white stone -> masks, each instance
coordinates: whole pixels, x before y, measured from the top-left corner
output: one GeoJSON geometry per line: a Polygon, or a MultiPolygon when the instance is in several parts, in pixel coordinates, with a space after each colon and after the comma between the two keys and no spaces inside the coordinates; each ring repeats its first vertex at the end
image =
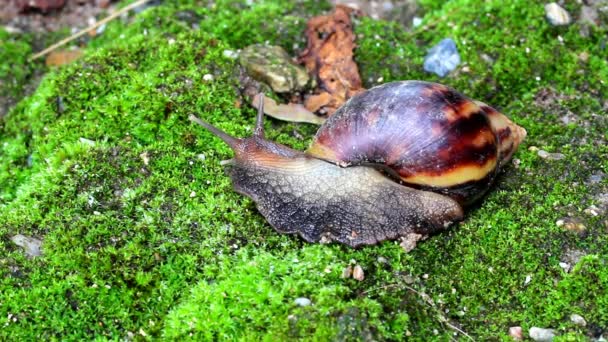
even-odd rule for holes
{"type": "Polygon", "coordinates": [[[530,338],[534,340],[534,341],[543,342],[552,342],[556,335],[554,330],[552,329],[548,329],[535,327],[531,327],[529,331],[530,338]]]}
{"type": "Polygon", "coordinates": [[[234,59],[238,58],[238,52],[231,50],[224,50],[223,52],[223,56],[230,59],[234,59]]]}
{"type": "Polygon", "coordinates": [[[311,300],[307,298],[303,297],[299,297],[301,298],[297,298],[294,300],[294,304],[295,304],[298,306],[303,307],[311,305],[311,300]]]}
{"type": "Polygon", "coordinates": [[[545,5],[546,18],[552,25],[557,26],[567,25],[571,23],[571,17],[567,11],[557,4],[558,3],[553,2],[545,5]]]}
{"type": "Polygon", "coordinates": [[[570,317],[570,320],[575,324],[582,327],[585,327],[586,325],[587,324],[585,319],[580,315],[576,314],[572,314],[570,317]]]}

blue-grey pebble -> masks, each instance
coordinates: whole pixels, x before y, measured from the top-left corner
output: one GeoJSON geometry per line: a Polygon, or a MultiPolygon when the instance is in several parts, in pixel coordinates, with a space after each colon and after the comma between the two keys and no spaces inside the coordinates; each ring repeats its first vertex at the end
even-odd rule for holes
{"type": "Polygon", "coordinates": [[[441,77],[445,77],[450,72],[456,68],[460,63],[460,56],[457,49],[456,43],[450,38],[446,38],[430,49],[424,61],[424,69],[425,71],[434,73],[441,77]]]}

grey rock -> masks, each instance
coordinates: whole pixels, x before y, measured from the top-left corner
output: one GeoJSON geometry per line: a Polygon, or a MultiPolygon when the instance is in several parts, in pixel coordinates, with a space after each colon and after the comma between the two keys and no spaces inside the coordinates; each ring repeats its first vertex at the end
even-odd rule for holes
{"type": "Polygon", "coordinates": [[[241,65],[246,69],[248,74],[255,79],[269,85],[274,91],[282,93],[303,89],[309,81],[309,77],[305,69],[301,66],[294,64],[285,50],[278,46],[268,46],[260,44],[256,44],[247,47],[241,51],[239,58],[241,65]]]}
{"type": "Polygon", "coordinates": [[[600,171],[594,173],[589,177],[588,182],[592,184],[596,184],[600,183],[605,177],[607,175],[600,171]]]}
{"type": "Polygon", "coordinates": [[[425,71],[434,73],[441,77],[445,77],[450,72],[456,68],[461,62],[459,53],[458,52],[456,44],[451,38],[446,38],[430,49],[424,61],[424,69],[425,71]]]}
{"type": "Polygon", "coordinates": [[[400,245],[404,250],[407,253],[413,250],[416,246],[418,241],[423,240],[427,237],[421,234],[411,233],[403,237],[401,237],[401,241],[400,245]]]}
{"type": "Polygon", "coordinates": [[[556,26],[561,26],[570,24],[572,20],[570,15],[567,11],[557,4],[558,3],[553,2],[545,5],[546,17],[550,24],[556,26]]]}
{"type": "Polygon", "coordinates": [[[539,150],[537,153],[540,158],[551,160],[560,160],[565,158],[565,155],[561,153],[550,153],[546,151],[542,150],[539,150]]]}
{"type": "Polygon", "coordinates": [[[555,338],[556,334],[554,330],[552,329],[548,329],[535,327],[531,327],[529,331],[529,337],[535,341],[542,342],[551,342],[555,338]]]}
{"type": "Polygon", "coordinates": [[[303,297],[299,297],[301,298],[296,298],[294,302],[297,306],[303,307],[311,305],[311,300],[307,298],[303,297]]]}
{"type": "Polygon", "coordinates": [[[595,26],[599,23],[599,16],[598,12],[596,8],[591,6],[587,6],[583,5],[581,9],[580,17],[579,18],[579,22],[582,24],[589,24],[595,26]]]}
{"type": "Polygon", "coordinates": [[[582,257],[583,257],[588,254],[584,251],[575,249],[569,249],[564,252],[562,257],[562,261],[571,265],[574,265],[578,263],[582,257]]]}
{"type": "Polygon", "coordinates": [[[35,238],[19,234],[11,237],[11,241],[17,245],[23,248],[26,255],[32,257],[36,257],[42,255],[42,249],[41,251],[42,241],[35,238]]]}
{"type": "Polygon", "coordinates": [[[349,265],[343,269],[342,273],[341,278],[346,279],[350,278],[352,276],[352,272],[353,272],[352,266],[349,265]]]}
{"type": "Polygon", "coordinates": [[[576,314],[572,314],[570,317],[570,320],[575,324],[582,327],[585,327],[587,323],[585,319],[580,315],[576,314]]]}

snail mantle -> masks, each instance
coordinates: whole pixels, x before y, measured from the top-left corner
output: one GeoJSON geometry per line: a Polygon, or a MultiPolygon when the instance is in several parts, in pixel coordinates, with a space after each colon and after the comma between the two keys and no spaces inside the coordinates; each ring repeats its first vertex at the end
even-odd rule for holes
{"type": "Polygon", "coordinates": [[[418,81],[402,81],[380,85],[354,96],[340,108],[321,126],[308,150],[301,152],[265,139],[263,128],[263,107],[259,106],[254,135],[248,138],[236,138],[191,115],[189,119],[201,125],[228,144],[234,152],[234,158],[228,161],[226,170],[232,181],[235,191],[251,198],[267,221],[280,233],[298,234],[308,242],[338,242],[354,247],[400,238],[404,241],[415,241],[448,228],[450,224],[463,218],[463,208],[477,200],[489,189],[499,171],[511,157],[527,132],[487,104],[472,100],[453,89],[440,84],[418,81]]]}

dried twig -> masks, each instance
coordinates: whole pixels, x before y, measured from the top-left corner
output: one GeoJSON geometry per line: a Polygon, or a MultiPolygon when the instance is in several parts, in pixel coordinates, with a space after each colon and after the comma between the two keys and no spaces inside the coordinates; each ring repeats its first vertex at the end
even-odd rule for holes
{"type": "Polygon", "coordinates": [[[152,0],[137,0],[131,4],[111,14],[107,17],[92,25],[62,40],[50,46],[42,51],[35,54],[29,58],[30,61],[34,60],[45,55],[54,50],[80,37],[90,31],[97,28],[102,25],[114,19],[124,13],[136,7],[137,7],[142,5],[152,0]]]}

